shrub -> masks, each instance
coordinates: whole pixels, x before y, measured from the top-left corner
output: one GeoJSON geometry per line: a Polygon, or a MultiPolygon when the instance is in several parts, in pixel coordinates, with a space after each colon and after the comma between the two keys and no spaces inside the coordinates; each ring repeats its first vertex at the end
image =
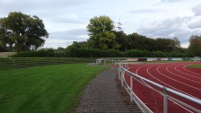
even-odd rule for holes
{"type": "Polygon", "coordinates": [[[150,52],[145,50],[140,50],[132,49],[134,50],[130,50],[126,52],[125,51],[125,56],[128,57],[149,57],[150,56],[150,52]]]}
{"type": "Polygon", "coordinates": [[[71,48],[67,50],[61,50],[47,49],[43,49],[36,51],[29,51],[23,52],[13,55],[13,57],[188,57],[191,55],[186,53],[182,53],[170,52],[170,53],[158,51],[152,52],[144,50],[136,50],[136,49],[125,51],[127,52],[123,52],[116,50],[105,50],[95,49],[77,48],[71,48]]]}

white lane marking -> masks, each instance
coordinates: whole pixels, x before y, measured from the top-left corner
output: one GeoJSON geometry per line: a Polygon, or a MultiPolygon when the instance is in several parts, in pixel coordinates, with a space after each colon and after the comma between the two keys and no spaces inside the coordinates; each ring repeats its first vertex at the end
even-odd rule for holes
{"type": "MultiPolygon", "coordinates": [[[[183,93],[192,97],[196,98],[198,97],[195,97],[189,94],[188,93],[181,90],[172,86],[169,84],[167,84],[167,83],[160,80],[153,76],[149,71],[151,67],[152,67],[154,66],[150,66],[148,69],[148,73],[150,73],[150,77],[151,76],[160,82],[168,86],[173,88],[174,89],[183,93]]],[[[164,76],[167,76],[164,74],[159,71],[158,72],[158,68],[157,68],[157,72],[164,76]]],[[[160,64],[159,66],[161,66],[160,64]]]]}
{"type": "MultiPolygon", "coordinates": [[[[181,71],[177,68],[181,65],[177,65],[175,68],[176,71],[182,74],[196,78],[192,75],[181,71]]],[[[177,74],[179,76],[180,76],[180,77],[185,79],[196,83],[201,84],[201,82],[199,81],[192,80],[188,78],[184,77],[177,74]]],[[[197,78],[197,79],[201,79],[201,78],[197,78]]],[[[174,74],[176,74],[175,72],[174,74]]],[[[173,72],[172,71],[172,73],[173,73],[173,72]]]]}
{"type": "MultiPolygon", "coordinates": [[[[183,66],[183,69],[187,71],[196,75],[201,76],[201,74],[200,73],[196,73],[189,70],[184,67],[188,66],[187,65],[183,66]]],[[[191,76],[196,78],[201,79],[200,77],[195,76],[188,74],[191,76]]]]}
{"type": "MultiPolygon", "coordinates": [[[[195,81],[187,78],[179,75],[179,74],[174,73],[168,70],[168,67],[172,66],[170,65],[166,67],[166,71],[172,74],[173,75],[178,76],[187,80],[191,81],[195,83],[201,84],[199,81],[195,81]]],[[[191,87],[191,85],[189,85],[183,82],[176,80],[172,78],[172,80],[177,81],[180,83],[188,86],[191,87]]],[[[196,87],[192,86],[193,88],[198,89],[201,91],[201,89],[200,89],[196,87]]],[[[167,77],[171,79],[171,77],[168,77],[167,75],[167,77]]],[[[183,72],[182,74],[184,74],[183,72]]]]}
{"type": "MultiPolygon", "coordinates": [[[[169,100],[183,109],[191,113],[193,113],[193,112],[189,110],[189,109],[182,105],[168,98],[168,100],[169,100]]],[[[145,66],[141,66],[137,68],[135,73],[138,74],[138,70],[143,67],[145,66]]],[[[146,72],[153,78],[157,80],[158,80],[157,78],[153,77],[152,74],[149,73],[149,71],[146,72]]],[[[141,81],[147,85],[152,88],[151,86],[141,79],[141,81]]],[[[169,85],[169,86],[182,92],[182,91],[169,85]]],[[[151,67],[153,67],[148,65],[150,67],[146,69],[149,69],[151,67]]],[[[159,80],[160,83],[161,81],[162,83],[162,81],[159,80]]],[[[163,95],[161,93],[158,94],[163,95]]],[[[129,69],[131,69],[130,67],[129,69]]],[[[147,65],[146,64],[146,66],[147,66],[147,65]]],[[[165,82],[163,82],[163,83],[164,83],[165,82]]],[[[189,93],[189,95],[190,95],[190,94],[189,93]]]]}

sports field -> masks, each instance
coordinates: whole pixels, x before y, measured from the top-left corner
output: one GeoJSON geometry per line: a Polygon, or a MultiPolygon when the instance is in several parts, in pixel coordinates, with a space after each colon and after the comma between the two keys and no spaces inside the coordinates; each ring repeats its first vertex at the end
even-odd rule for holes
{"type": "MultiPolygon", "coordinates": [[[[170,88],[183,93],[192,97],[199,99],[201,99],[201,68],[196,68],[189,65],[198,65],[195,67],[199,67],[201,63],[199,62],[175,62],[173,63],[167,63],[147,64],[141,64],[129,65],[129,70],[143,77],[153,81],[162,85],[168,88],[170,88]],[[191,68],[187,67],[190,66],[191,68]]],[[[163,96],[160,94],[146,87],[135,81],[134,80],[134,85],[133,89],[137,96],[155,113],[162,113],[163,111],[163,96]]],[[[168,113],[179,113],[177,112],[187,113],[192,112],[192,111],[179,104],[174,102],[170,99],[168,101],[168,113]]],[[[181,100],[182,101],[187,103],[201,110],[201,106],[192,102],[186,100],[175,95],[168,93],[168,95],[170,95],[181,100]]],[[[130,77],[127,75],[125,75],[126,80],[128,85],[129,83],[130,85],[130,77]]],[[[143,83],[148,85],[152,87],[154,87],[154,86],[142,80],[139,80],[143,83]]]]}
{"type": "Polygon", "coordinates": [[[76,103],[80,93],[87,83],[100,72],[106,69],[106,67],[90,66],[86,64],[63,64],[61,65],[43,66],[31,67],[27,68],[9,69],[0,70],[0,113],[67,113],[71,111],[76,103]]]}

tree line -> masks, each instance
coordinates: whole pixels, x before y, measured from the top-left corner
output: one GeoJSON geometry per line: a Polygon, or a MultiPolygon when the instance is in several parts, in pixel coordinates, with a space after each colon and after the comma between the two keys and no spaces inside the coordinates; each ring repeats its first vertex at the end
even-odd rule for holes
{"type": "Polygon", "coordinates": [[[180,43],[176,37],[172,38],[174,39],[156,38],[158,39],[147,38],[146,36],[140,35],[136,33],[134,33],[127,35],[122,31],[112,31],[113,34],[114,32],[115,37],[111,43],[109,43],[108,41],[107,46],[105,42],[102,46],[100,42],[99,44],[101,45],[100,48],[96,46],[98,46],[99,45],[94,43],[95,46],[93,46],[89,43],[91,43],[91,39],[90,39],[87,41],[80,42],[74,41],[72,45],[67,48],[71,48],[73,47],[77,48],[94,48],[102,50],[106,50],[110,49],[122,51],[125,51],[133,49],[141,50],[145,50],[153,52],[155,51],[168,52],[181,52],[181,53],[185,52],[185,49],[180,46],[180,43]],[[116,46],[112,46],[113,43],[116,46]],[[105,48],[102,48],[103,47],[105,48]]]}
{"type": "MultiPolygon", "coordinates": [[[[188,48],[183,48],[180,46],[180,42],[177,37],[169,38],[157,38],[155,39],[141,35],[137,33],[126,34],[121,30],[115,30],[115,26],[113,21],[107,16],[95,16],[89,20],[89,23],[86,27],[89,33],[89,39],[86,41],[77,42],[79,41],[74,41],[73,44],[65,48],[59,48],[56,50],[69,51],[75,49],[73,48],[80,49],[97,49],[102,51],[107,50],[113,50],[117,51],[124,52],[131,50],[136,50],[152,52],[173,53],[186,53],[190,56],[201,56],[201,36],[194,35],[190,37],[189,42],[190,44],[188,48]]],[[[30,51],[37,51],[39,47],[42,47],[45,42],[45,40],[49,35],[45,28],[43,21],[39,17],[35,16],[31,16],[24,14],[20,12],[10,12],[8,17],[0,18],[0,52],[5,51],[13,51],[17,52],[30,51]]]]}
{"type": "Polygon", "coordinates": [[[115,50],[122,51],[124,52],[130,50],[139,50],[153,52],[162,52],[167,53],[165,52],[174,53],[172,52],[179,53],[185,53],[190,55],[188,56],[201,56],[201,36],[194,36],[194,35],[190,37],[190,44],[188,48],[182,48],[180,44],[180,42],[177,37],[169,38],[157,38],[155,39],[144,36],[137,33],[127,34],[123,33],[125,32],[121,30],[115,30],[115,26],[113,21],[107,16],[98,16],[100,17],[95,17],[90,19],[90,23],[88,24],[87,29],[89,33],[90,38],[86,41],[78,42],[79,41],[74,41],[72,45],[67,48],[67,49],[76,48],[95,49],[106,50],[111,50],[109,49],[115,50]]]}

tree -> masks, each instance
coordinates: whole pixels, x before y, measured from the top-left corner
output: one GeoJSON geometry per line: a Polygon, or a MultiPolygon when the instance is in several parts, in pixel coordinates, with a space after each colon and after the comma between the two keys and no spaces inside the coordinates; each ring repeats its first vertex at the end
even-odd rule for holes
{"type": "Polygon", "coordinates": [[[113,33],[115,34],[116,38],[115,39],[117,43],[119,46],[118,50],[122,51],[126,51],[128,49],[127,45],[128,46],[126,38],[126,34],[122,31],[115,31],[114,29],[113,33]]]}
{"type": "Polygon", "coordinates": [[[100,17],[95,17],[91,19],[90,18],[90,22],[87,27],[89,34],[90,37],[88,41],[89,45],[93,48],[102,49],[100,50],[115,49],[120,47],[120,46],[117,42],[116,44],[115,38],[115,34],[111,31],[114,29],[114,25],[112,20],[107,16],[98,16],[100,17]]]}
{"type": "Polygon", "coordinates": [[[35,50],[37,49],[45,43],[45,38],[48,38],[48,33],[46,30],[42,20],[38,17],[36,16],[31,16],[24,14],[20,12],[12,12],[10,13],[9,13],[8,17],[2,18],[0,18],[0,46],[1,46],[8,49],[8,51],[18,51],[16,52],[31,50],[35,50]]]}
{"type": "Polygon", "coordinates": [[[127,47],[128,50],[133,49],[143,50],[152,51],[156,51],[157,45],[156,46],[156,41],[154,39],[148,38],[145,36],[140,35],[136,33],[131,33],[133,34],[130,34],[126,37],[128,48],[127,47]]]}
{"type": "Polygon", "coordinates": [[[68,50],[72,48],[88,48],[88,43],[85,41],[77,42],[79,41],[75,41],[71,44],[73,45],[68,46],[66,49],[68,50]]]}
{"type": "Polygon", "coordinates": [[[192,37],[191,35],[189,42],[190,44],[188,48],[188,52],[194,56],[201,56],[201,36],[199,36],[193,35],[192,37]]]}
{"type": "Polygon", "coordinates": [[[158,50],[164,52],[173,52],[175,49],[175,41],[172,39],[158,38],[156,39],[158,46],[158,50]]]}
{"type": "Polygon", "coordinates": [[[180,42],[177,37],[174,37],[173,39],[175,44],[174,51],[175,52],[179,52],[179,53],[183,51],[185,49],[181,48],[180,42]]]}

